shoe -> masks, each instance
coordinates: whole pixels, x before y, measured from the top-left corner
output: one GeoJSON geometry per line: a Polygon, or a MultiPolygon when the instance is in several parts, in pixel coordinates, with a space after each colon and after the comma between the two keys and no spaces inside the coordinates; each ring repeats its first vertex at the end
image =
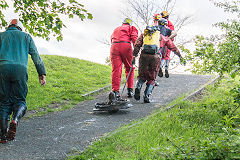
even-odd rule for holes
{"type": "Polygon", "coordinates": [[[128,90],[128,98],[132,98],[134,96],[133,89],[131,88],[126,89],[128,90]]]}
{"type": "Polygon", "coordinates": [[[8,142],[7,141],[6,135],[2,135],[0,141],[0,143],[4,144],[8,142]]]}
{"type": "Polygon", "coordinates": [[[155,86],[159,86],[159,84],[156,80],[155,82],[155,86]]]}
{"type": "Polygon", "coordinates": [[[4,144],[8,143],[7,142],[6,136],[5,138],[2,137],[0,141],[0,143],[4,144]]]}
{"type": "Polygon", "coordinates": [[[159,77],[163,77],[163,73],[161,67],[158,74],[159,77]]]}
{"type": "Polygon", "coordinates": [[[7,143],[7,138],[5,134],[3,135],[1,135],[0,139],[0,143],[4,144],[7,143]]]}
{"type": "Polygon", "coordinates": [[[169,78],[169,75],[168,70],[165,70],[165,77],[168,78],[169,78]]]}
{"type": "Polygon", "coordinates": [[[17,122],[16,122],[13,120],[10,124],[9,131],[8,129],[7,136],[7,140],[11,141],[15,139],[17,126],[17,122]]]}

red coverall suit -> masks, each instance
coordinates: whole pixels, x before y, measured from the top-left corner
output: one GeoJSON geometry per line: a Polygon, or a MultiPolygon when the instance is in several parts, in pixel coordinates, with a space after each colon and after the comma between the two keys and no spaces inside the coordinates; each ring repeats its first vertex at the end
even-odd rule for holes
{"type": "MultiPolygon", "coordinates": [[[[160,67],[159,74],[157,74],[161,77],[163,76],[162,69],[165,64],[165,77],[168,78],[169,76],[168,69],[170,60],[170,56],[171,50],[167,49],[166,50],[164,49],[165,50],[164,53],[165,54],[162,54],[161,66],[160,67]]],[[[166,21],[168,22],[167,26],[169,29],[174,30],[174,25],[168,20],[166,21]]],[[[171,39],[172,41],[175,39],[171,39]]]]}
{"type": "MultiPolygon", "coordinates": [[[[112,45],[110,51],[110,56],[112,67],[112,73],[111,77],[112,81],[112,91],[119,91],[120,87],[122,71],[122,62],[124,65],[126,78],[128,74],[132,65],[133,55],[132,51],[133,51],[131,43],[135,44],[136,39],[137,41],[138,35],[138,31],[135,27],[128,24],[123,24],[123,25],[116,28],[111,36],[111,41],[112,45]]],[[[134,70],[135,68],[133,67],[128,79],[127,84],[127,88],[133,88],[134,82],[134,70]]]]}
{"type": "MultiPolygon", "coordinates": [[[[171,50],[168,49],[166,54],[165,57],[162,58],[165,60],[169,60],[170,62],[170,56],[171,50]]],[[[174,26],[171,21],[167,20],[168,22],[168,23],[167,27],[172,30],[174,30],[174,26]]],[[[174,40],[173,38],[172,41],[174,40]]]]}

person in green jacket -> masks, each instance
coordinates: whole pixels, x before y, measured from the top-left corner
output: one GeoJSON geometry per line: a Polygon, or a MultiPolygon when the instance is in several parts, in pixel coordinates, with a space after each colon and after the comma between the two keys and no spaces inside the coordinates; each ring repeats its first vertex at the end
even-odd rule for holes
{"type": "Polygon", "coordinates": [[[5,143],[8,141],[14,140],[19,120],[23,117],[26,112],[27,108],[26,102],[26,98],[28,90],[27,85],[28,75],[27,70],[28,58],[28,54],[30,54],[33,61],[37,70],[39,77],[39,81],[41,85],[45,85],[46,83],[45,77],[46,75],[44,64],[39,54],[32,38],[30,35],[22,31],[22,27],[17,19],[13,19],[5,32],[0,33],[0,143],[5,143]],[[10,126],[9,125],[10,117],[12,113],[12,116],[10,126]]]}

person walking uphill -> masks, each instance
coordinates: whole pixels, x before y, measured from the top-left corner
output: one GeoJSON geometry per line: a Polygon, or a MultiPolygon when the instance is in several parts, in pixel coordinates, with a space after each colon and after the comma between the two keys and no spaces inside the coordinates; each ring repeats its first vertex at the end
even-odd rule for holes
{"type": "Polygon", "coordinates": [[[44,65],[42,60],[38,52],[33,40],[30,35],[22,31],[22,27],[20,23],[17,19],[13,19],[5,32],[0,33],[0,139],[1,137],[0,143],[5,143],[14,139],[16,135],[17,126],[19,125],[19,120],[23,117],[26,112],[27,108],[26,102],[26,98],[28,90],[27,85],[28,75],[27,70],[28,58],[28,54],[30,54],[33,61],[37,70],[39,77],[39,82],[44,86],[46,82],[45,77],[46,73],[44,65]],[[10,115],[12,114],[11,122],[9,127],[10,115]]]}
{"type": "Polygon", "coordinates": [[[167,48],[171,50],[182,59],[182,57],[178,49],[170,39],[161,35],[157,26],[147,26],[143,34],[141,34],[139,38],[137,40],[134,47],[133,54],[134,58],[137,57],[141,47],[143,46],[143,48],[140,55],[139,62],[139,70],[138,81],[135,90],[134,98],[137,100],[140,100],[140,93],[143,83],[147,82],[146,83],[147,86],[144,92],[144,103],[150,103],[150,101],[149,97],[152,92],[153,89],[155,84],[155,80],[158,74],[161,62],[160,60],[159,50],[164,47],[167,46],[167,48]]]}
{"type": "MultiPolygon", "coordinates": [[[[167,27],[167,23],[168,23],[166,19],[163,18],[158,21],[158,25],[161,36],[162,35],[169,38],[169,39],[173,39],[177,34],[176,32],[172,30],[167,27]]],[[[166,48],[168,47],[165,47],[160,51],[161,55],[161,63],[159,71],[159,74],[158,74],[161,78],[163,75],[162,70],[163,66],[165,63],[165,58],[169,57],[167,56],[168,52],[168,51],[172,52],[166,48]],[[162,74],[162,76],[159,75],[162,74]]],[[[168,79],[169,74],[168,76],[168,67],[169,61],[166,61],[165,71],[165,75],[168,79]]],[[[156,82],[155,81],[155,86],[159,86],[160,85],[156,82]]],[[[169,54],[170,56],[170,53],[169,54]]]]}
{"type": "MultiPolygon", "coordinates": [[[[160,69],[159,72],[159,77],[163,77],[163,74],[162,69],[164,66],[165,64],[165,77],[168,78],[169,78],[169,74],[168,70],[170,61],[171,59],[170,60],[170,55],[171,51],[170,50],[166,50],[166,52],[162,58],[161,63],[160,69]]],[[[166,11],[165,11],[161,12],[161,14],[162,18],[166,20],[167,24],[166,25],[170,30],[174,31],[174,26],[170,20],[169,19],[169,13],[166,11]]],[[[169,38],[173,41],[175,39],[171,38],[169,38]]]]}
{"type": "MultiPolygon", "coordinates": [[[[133,55],[132,52],[133,51],[131,43],[134,44],[138,37],[138,31],[135,27],[131,25],[132,21],[131,19],[127,18],[123,21],[123,22],[122,26],[117,27],[114,31],[111,36],[111,43],[110,56],[112,67],[112,73],[111,77],[112,81],[112,91],[114,92],[115,96],[116,97],[120,97],[119,91],[120,87],[122,71],[122,62],[124,65],[126,78],[129,73],[130,69],[132,66],[133,55]]],[[[127,83],[128,97],[131,98],[133,97],[134,74],[134,70],[135,68],[133,67],[131,72],[130,73],[127,83]]]]}

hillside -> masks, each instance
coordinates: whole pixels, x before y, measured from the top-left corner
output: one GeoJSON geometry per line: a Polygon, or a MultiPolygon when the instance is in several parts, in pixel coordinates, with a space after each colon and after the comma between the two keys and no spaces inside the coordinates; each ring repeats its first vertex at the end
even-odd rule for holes
{"type": "Polygon", "coordinates": [[[38,82],[38,75],[35,68],[30,56],[29,59],[28,72],[29,76],[28,83],[28,92],[27,101],[28,109],[29,113],[35,112],[39,112],[41,113],[46,112],[50,112],[56,110],[61,110],[72,106],[84,100],[82,95],[105,86],[109,85],[111,82],[111,66],[103,65],[79,59],[53,55],[41,55],[43,60],[46,68],[47,75],[46,77],[47,83],[43,88],[38,82]]]}
{"type": "Polygon", "coordinates": [[[86,148],[84,152],[79,152],[77,156],[69,157],[69,159],[80,160],[94,159],[95,160],[116,159],[139,160],[148,159],[150,160],[169,159],[173,160],[178,159],[209,159],[213,160],[228,159],[240,159],[240,121],[239,116],[240,112],[239,107],[240,102],[239,77],[232,79],[229,78],[221,80],[220,83],[214,85],[208,86],[206,90],[194,101],[188,100],[183,102],[182,98],[177,99],[169,105],[173,104],[177,104],[175,107],[166,111],[164,107],[160,107],[151,115],[127,125],[121,127],[111,133],[104,136],[99,140],[94,142],[93,144],[86,148]]]}

